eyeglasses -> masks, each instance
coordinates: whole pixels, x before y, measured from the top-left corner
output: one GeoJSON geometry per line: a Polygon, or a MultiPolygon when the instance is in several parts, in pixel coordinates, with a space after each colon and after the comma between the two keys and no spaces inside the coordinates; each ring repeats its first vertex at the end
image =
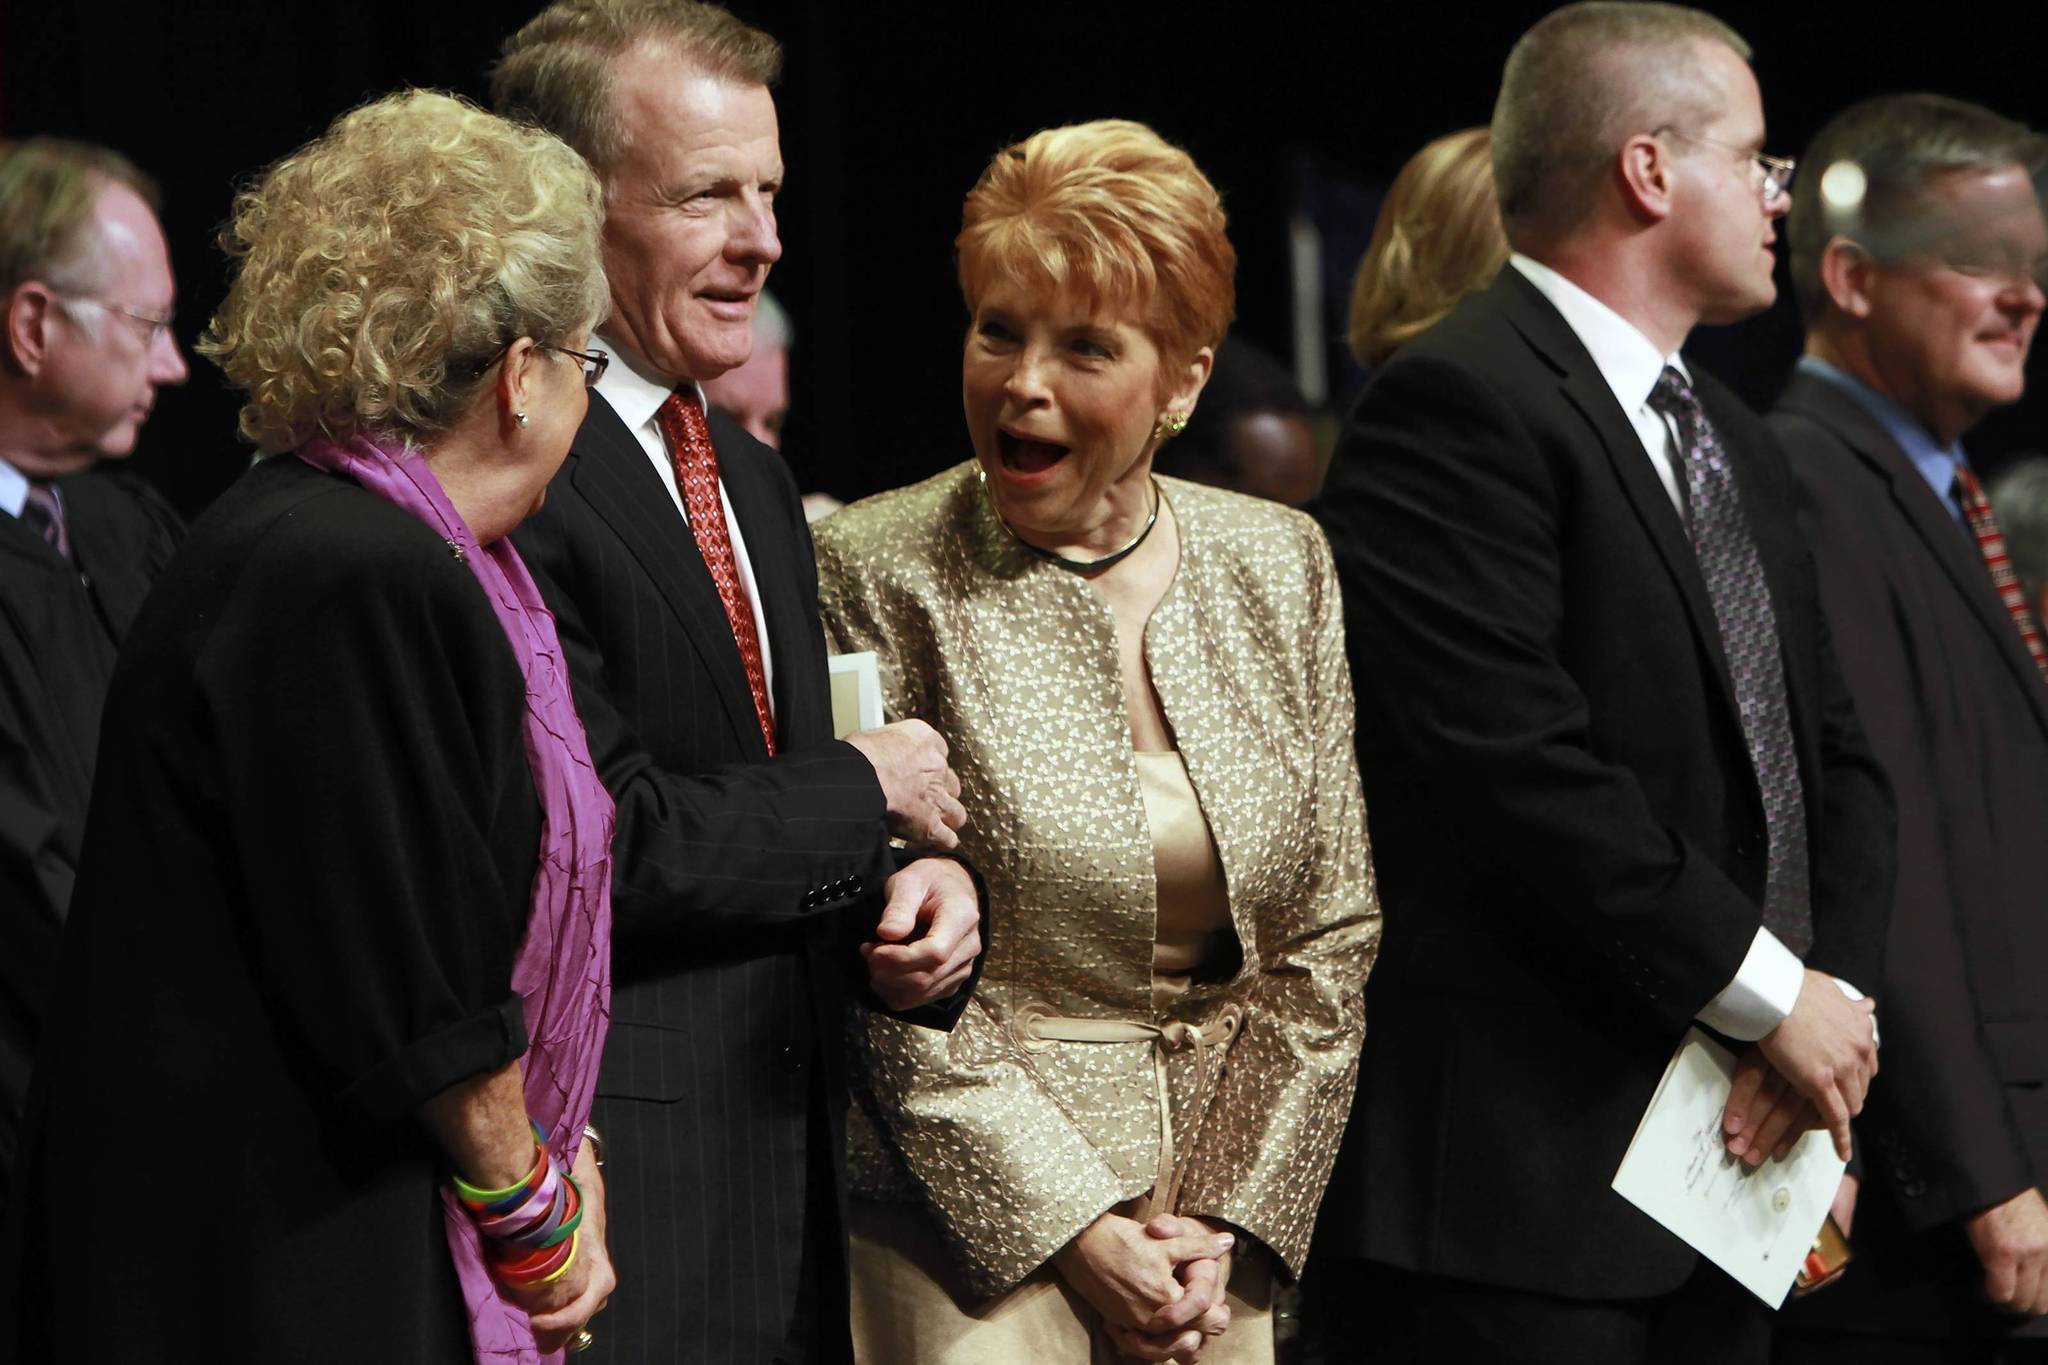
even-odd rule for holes
{"type": "Polygon", "coordinates": [[[1788,194],[1796,168],[1796,160],[1768,155],[1697,134],[1669,125],[1654,130],[1653,136],[1670,133],[1686,139],[1730,151],[1746,158],[1752,162],[1752,179],[1756,182],[1764,205],[1768,207],[1782,195],[1788,194]]]}
{"type": "Polygon", "coordinates": [[[92,295],[56,290],[58,296],[73,304],[87,304],[145,325],[144,342],[153,345],[160,334],[167,333],[174,323],[174,314],[170,312],[154,312],[134,308],[92,295]]]}
{"type": "Polygon", "coordinates": [[[1960,275],[2004,287],[2038,287],[2048,292],[2048,255],[2028,259],[2022,249],[2007,244],[1978,243],[1936,246],[1930,254],[1937,263],[1960,275]]]}
{"type": "MultiPolygon", "coordinates": [[[[608,352],[599,350],[581,351],[545,342],[534,342],[535,349],[571,357],[579,361],[586,388],[593,387],[607,370],[610,358],[608,352]]],[[[481,376],[502,361],[513,343],[507,343],[504,347],[473,365],[471,374],[481,376]]]]}
{"type": "Polygon", "coordinates": [[[586,388],[593,388],[607,370],[610,358],[608,352],[600,350],[580,351],[548,343],[536,342],[536,348],[574,358],[580,362],[586,388]]]}

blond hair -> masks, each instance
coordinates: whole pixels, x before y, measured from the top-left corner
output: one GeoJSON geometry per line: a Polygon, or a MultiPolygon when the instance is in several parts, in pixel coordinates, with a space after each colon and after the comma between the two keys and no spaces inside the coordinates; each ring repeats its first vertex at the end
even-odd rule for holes
{"type": "Polygon", "coordinates": [[[1162,357],[1162,374],[1221,340],[1234,314],[1234,255],[1219,195],[1189,156],[1140,122],[1104,120],[1042,131],[997,153],[965,200],[962,229],[955,241],[961,289],[971,310],[994,281],[1005,280],[1025,289],[1138,309],[1162,357]]]}
{"type": "Polygon", "coordinates": [[[1670,126],[1693,132],[1720,113],[1721,92],[1703,72],[1696,53],[1701,44],[1721,44],[1747,62],[1750,45],[1726,23],[1703,11],[1671,4],[1584,0],[1545,15],[1518,40],[1507,59],[1492,120],[1493,166],[1503,219],[1512,238],[1524,227],[1551,234],[1575,226],[1597,201],[1597,188],[1628,137],[1670,126]]]}
{"type": "Polygon", "coordinates": [[[495,355],[521,336],[558,344],[589,330],[603,315],[609,300],[600,262],[601,190],[586,164],[553,135],[502,120],[452,95],[412,90],[386,97],[343,115],[324,135],[275,164],[238,196],[221,244],[239,264],[227,298],[199,345],[247,395],[239,428],[267,454],[295,448],[320,431],[338,438],[366,429],[411,440],[441,433],[467,409],[495,355]]]}
{"type": "Polygon", "coordinates": [[[612,109],[612,63],[628,49],[650,43],[664,45],[709,76],[748,85],[772,86],[780,74],[781,48],[773,37],[742,22],[720,6],[688,0],[556,0],[506,40],[489,80],[492,104],[501,114],[537,124],[565,140],[602,173],[616,165],[630,143],[631,131],[612,109]]]}
{"type": "Polygon", "coordinates": [[[89,289],[100,287],[96,272],[99,244],[86,227],[102,191],[111,183],[131,189],[154,210],[160,205],[157,187],[126,158],[105,147],[53,138],[40,137],[0,144],[0,294],[6,294],[25,281],[39,278],[56,288],[89,289]]]}
{"type": "Polygon", "coordinates": [[[1439,320],[1466,294],[1489,283],[1509,256],[1491,172],[1491,136],[1488,128],[1476,126],[1431,141],[1404,165],[1390,188],[1353,284],[1348,327],[1349,345],[1363,366],[1376,366],[1402,344],[1439,320]]]}

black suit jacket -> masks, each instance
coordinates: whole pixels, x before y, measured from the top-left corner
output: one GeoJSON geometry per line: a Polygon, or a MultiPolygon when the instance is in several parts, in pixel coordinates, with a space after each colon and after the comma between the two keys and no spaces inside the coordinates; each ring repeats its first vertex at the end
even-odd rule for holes
{"type": "Polygon", "coordinates": [[[778,756],[768,757],[728,619],[690,532],[637,440],[598,395],[542,508],[514,537],[555,613],[594,758],[617,803],[613,1016],[594,1117],[608,1139],[612,1246],[622,1279],[594,1353],[631,1361],[769,1361],[796,1322],[815,1335],[809,1350],[827,1360],[846,1353],[842,1162],[844,1012],[859,934],[872,925],[882,884],[898,865],[884,828],[885,801],[871,764],[854,747],[833,739],[814,559],[798,493],[780,458],[713,413],[710,431],[759,590],[772,662],[778,756]]]}
{"type": "MultiPolygon", "coordinates": [[[[1608,1188],[1658,1078],[1691,1018],[1733,979],[1758,926],[1766,863],[1765,820],[1708,594],[1682,524],[1632,426],[1569,325],[1520,273],[1512,269],[1394,357],[1367,390],[1344,431],[1319,511],[1344,581],[1351,663],[1360,698],[1359,745],[1385,920],[1383,948],[1368,986],[1368,1033],[1355,1118],[1319,1233],[1323,1246],[1454,1278],[1585,1298],[1653,1295],[1679,1286],[1696,1255],[1608,1188]]],[[[1790,474],[1757,417],[1702,374],[1695,385],[1735,464],[1776,613],[1811,835],[1816,939],[1807,961],[1855,983],[1875,982],[1890,879],[1890,807],[1827,644],[1810,558],[1792,520],[1790,474]]]]}
{"type": "MultiPolygon", "coordinates": [[[[1887,431],[1850,395],[1819,377],[1796,373],[1770,419],[1797,476],[1802,515],[1818,561],[1822,593],[1848,681],[1876,752],[1893,777],[1898,803],[1898,876],[1884,978],[1877,988],[1885,1030],[1882,1067],[1862,1126],[1872,1199],[1892,1201],[1898,1219],[1858,1215],[1859,1243],[1893,1228],[1928,1230],[2040,1184],[2048,1167],[2048,999],[2048,894],[2043,891],[2041,848],[2048,835],[2048,692],[1988,574],[1980,551],[1887,431]]],[[[1941,1244],[1966,1255],[1960,1237],[1941,1244]]]]}
{"type": "Polygon", "coordinates": [[[127,475],[92,473],[57,480],[76,564],[68,563],[15,518],[0,513],[0,1208],[5,1204],[6,1175],[15,1150],[27,1078],[75,876],[97,748],[101,710],[118,648],[155,576],[170,558],[183,526],[168,504],[145,483],[127,475]]]}

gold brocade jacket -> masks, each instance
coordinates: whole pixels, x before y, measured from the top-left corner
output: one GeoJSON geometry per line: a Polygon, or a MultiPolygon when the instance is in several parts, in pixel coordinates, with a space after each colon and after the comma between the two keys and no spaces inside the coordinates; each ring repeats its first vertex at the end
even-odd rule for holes
{"type": "MultiPolygon", "coordinates": [[[[1159,1167],[1161,1113],[1152,1042],[1032,1044],[1019,1027],[1019,1011],[1166,1024],[1154,1009],[1155,863],[1120,677],[1112,608],[1089,583],[1022,550],[988,508],[971,461],[919,484],[862,501],[815,526],[823,617],[834,652],[876,651],[890,718],[925,718],[946,737],[970,818],[961,846],[988,884],[990,935],[981,984],[953,1031],[945,1034],[862,1010],[854,1023],[853,1187],[862,1198],[927,1198],[963,1259],[971,1288],[992,1295],[1016,1285],[1107,1208],[1148,1193],[1159,1167]]],[[[1170,1005],[1171,1018],[1206,1024],[1230,1001],[1245,1013],[1205,1112],[1192,1113],[1197,1061],[1191,1052],[1166,1053],[1174,1141],[1184,1143],[1178,1212],[1226,1219],[1250,1232],[1298,1273],[1350,1106],[1363,1030],[1362,985],[1378,944],[1379,919],[1353,742],[1354,708],[1331,552],[1311,519],[1278,505],[1173,479],[1160,479],[1180,531],[1180,564],[1144,635],[1150,673],[1219,851],[1242,964],[1227,980],[1199,981],[1170,1005]]]]}

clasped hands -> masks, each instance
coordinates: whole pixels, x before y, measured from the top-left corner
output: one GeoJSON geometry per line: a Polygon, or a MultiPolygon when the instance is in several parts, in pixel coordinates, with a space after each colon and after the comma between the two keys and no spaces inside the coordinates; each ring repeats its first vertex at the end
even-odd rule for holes
{"type": "Polygon", "coordinates": [[[1754,1168],[1769,1156],[1784,1157],[1807,1129],[1826,1128],[1845,1162],[1851,1155],[1850,1123],[1861,1111],[1878,1063],[1872,999],[1850,1000],[1832,976],[1807,969],[1792,1014],[1740,1056],[1722,1122],[1727,1151],[1754,1168]]]}
{"type": "Polygon", "coordinates": [[[1070,1286],[1100,1313],[1112,1342],[1125,1357],[1154,1362],[1195,1362],[1210,1339],[1221,1335],[1231,1323],[1226,1295],[1235,1236],[1221,1225],[1201,1218],[1159,1214],[1143,1224],[1114,1209],[1097,1218],[1054,1256],[1053,1265],[1070,1286]]]}

